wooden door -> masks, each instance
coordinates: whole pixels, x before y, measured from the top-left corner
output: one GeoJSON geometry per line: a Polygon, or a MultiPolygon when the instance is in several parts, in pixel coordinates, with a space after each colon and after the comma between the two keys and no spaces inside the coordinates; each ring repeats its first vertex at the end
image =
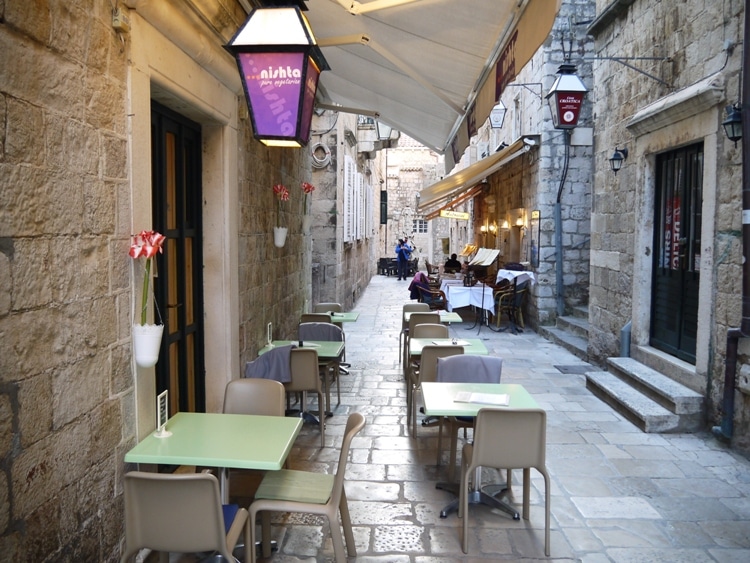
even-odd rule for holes
{"type": "Polygon", "coordinates": [[[205,412],[205,386],[203,305],[202,248],[201,130],[199,125],[153,101],[152,106],[152,150],[154,229],[168,237],[163,247],[164,251],[157,259],[158,273],[154,283],[155,294],[165,324],[164,339],[157,369],[157,392],[169,389],[170,415],[180,411],[205,412]]]}

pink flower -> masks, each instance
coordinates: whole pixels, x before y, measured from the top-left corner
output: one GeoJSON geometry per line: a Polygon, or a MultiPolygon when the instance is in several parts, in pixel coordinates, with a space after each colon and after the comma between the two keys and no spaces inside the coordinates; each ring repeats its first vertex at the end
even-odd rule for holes
{"type": "Polygon", "coordinates": [[[273,185],[273,190],[278,200],[277,215],[277,226],[281,226],[281,203],[284,201],[288,201],[290,196],[289,191],[284,185],[280,184],[273,185]]]}
{"type": "Polygon", "coordinates": [[[155,231],[142,230],[139,234],[134,236],[128,255],[135,259],[142,257],[146,258],[142,295],[141,318],[141,325],[145,325],[147,320],[147,308],[151,266],[152,259],[157,253],[163,253],[162,246],[167,237],[155,231]]]}

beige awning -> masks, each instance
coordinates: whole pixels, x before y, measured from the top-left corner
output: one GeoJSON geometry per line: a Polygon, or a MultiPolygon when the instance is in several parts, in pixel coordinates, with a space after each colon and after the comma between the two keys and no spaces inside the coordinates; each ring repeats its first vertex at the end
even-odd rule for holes
{"type": "Polygon", "coordinates": [[[453,200],[463,196],[465,192],[471,191],[486,178],[514,159],[523,154],[536,144],[534,140],[527,138],[522,138],[501,150],[479,161],[448,176],[442,180],[426,188],[420,192],[418,211],[432,216],[436,210],[432,208],[440,205],[453,204],[453,200]]]}
{"type": "Polygon", "coordinates": [[[320,75],[318,101],[325,107],[341,107],[351,112],[377,116],[385,123],[445,155],[447,170],[451,170],[469,142],[469,122],[479,126],[486,120],[502,89],[529,60],[548,36],[562,0],[327,0],[309,0],[307,15],[320,47],[331,69],[320,75]]]}

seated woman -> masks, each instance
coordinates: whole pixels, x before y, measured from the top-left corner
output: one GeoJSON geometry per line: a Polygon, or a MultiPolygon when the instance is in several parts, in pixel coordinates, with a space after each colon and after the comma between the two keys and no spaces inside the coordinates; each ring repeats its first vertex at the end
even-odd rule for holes
{"type": "Polygon", "coordinates": [[[416,299],[431,306],[431,309],[438,308],[443,308],[446,304],[445,294],[441,290],[436,290],[430,287],[427,275],[422,272],[417,272],[408,288],[410,292],[410,299],[416,299]]]}
{"type": "Polygon", "coordinates": [[[412,281],[408,287],[410,294],[410,299],[414,300],[415,299],[420,300],[420,293],[419,289],[420,287],[429,291],[429,280],[426,274],[422,272],[417,272],[414,277],[412,281]]]}

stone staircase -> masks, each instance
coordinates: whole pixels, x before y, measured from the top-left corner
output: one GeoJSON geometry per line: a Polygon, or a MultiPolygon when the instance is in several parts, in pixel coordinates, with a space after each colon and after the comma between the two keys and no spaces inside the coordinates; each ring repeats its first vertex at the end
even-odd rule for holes
{"type": "MultiPolygon", "coordinates": [[[[679,374],[675,373],[670,377],[633,358],[627,357],[616,357],[607,359],[608,371],[592,371],[585,374],[587,388],[645,432],[651,433],[692,432],[705,428],[704,400],[701,394],[678,382],[679,374]]],[[[676,359],[673,365],[675,370],[688,369],[676,359]]],[[[641,348],[642,359],[648,361],[649,352],[641,348]]],[[[654,352],[654,356],[659,356],[659,352],[654,352]]]]}
{"type": "MultiPolygon", "coordinates": [[[[649,347],[637,347],[631,351],[632,357],[614,357],[607,360],[606,371],[594,368],[585,373],[587,388],[642,430],[649,433],[686,432],[698,431],[705,428],[704,397],[693,389],[700,389],[700,378],[696,377],[694,367],[673,357],[649,347]]],[[[559,317],[554,327],[539,327],[539,334],[563,347],[584,361],[588,361],[588,307],[580,306],[573,309],[570,315],[559,317]]]]}
{"type": "Polygon", "coordinates": [[[588,361],[588,306],[578,306],[573,308],[571,315],[562,316],[557,318],[557,322],[555,326],[545,326],[539,327],[538,331],[540,335],[557,344],[563,347],[584,361],[588,361]]]}

